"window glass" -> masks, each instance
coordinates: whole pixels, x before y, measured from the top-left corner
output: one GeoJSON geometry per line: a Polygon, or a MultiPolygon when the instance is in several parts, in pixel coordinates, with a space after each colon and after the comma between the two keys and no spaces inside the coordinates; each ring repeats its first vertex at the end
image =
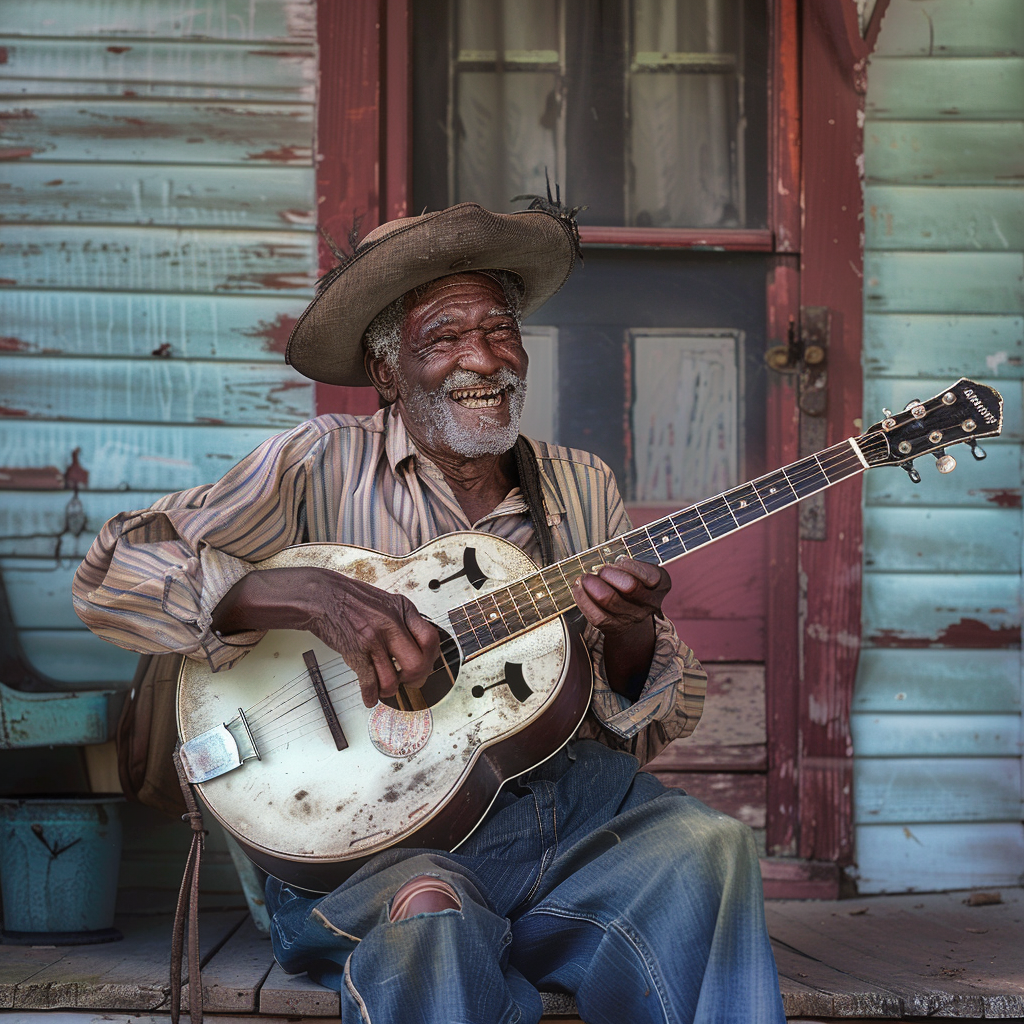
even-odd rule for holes
{"type": "Polygon", "coordinates": [[[414,190],[417,207],[437,208],[468,199],[498,210],[510,209],[514,195],[542,193],[546,176],[562,185],[567,202],[590,206],[584,223],[646,227],[763,227],[766,219],[766,45],[764,0],[414,0],[414,190]]]}

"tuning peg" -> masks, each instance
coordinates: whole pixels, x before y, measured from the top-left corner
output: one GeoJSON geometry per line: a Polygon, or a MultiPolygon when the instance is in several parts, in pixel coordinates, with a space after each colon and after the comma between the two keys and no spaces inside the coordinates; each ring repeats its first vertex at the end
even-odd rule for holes
{"type": "Polygon", "coordinates": [[[952,473],[956,466],[956,462],[954,457],[945,453],[944,449],[939,449],[934,453],[936,460],[936,467],[939,473],[944,474],[952,473]]]}
{"type": "Polygon", "coordinates": [[[883,407],[882,410],[883,417],[887,418],[891,418],[893,414],[890,408],[883,407]]]}
{"type": "Polygon", "coordinates": [[[987,458],[987,452],[978,445],[976,438],[969,438],[966,443],[967,443],[971,451],[973,458],[977,461],[981,461],[987,458]]]}
{"type": "Polygon", "coordinates": [[[913,461],[908,461],[897,464],[908,473],[908,475],[912,483],[917,484],[921,482],[921,475],[914,466],[913,461]]]}

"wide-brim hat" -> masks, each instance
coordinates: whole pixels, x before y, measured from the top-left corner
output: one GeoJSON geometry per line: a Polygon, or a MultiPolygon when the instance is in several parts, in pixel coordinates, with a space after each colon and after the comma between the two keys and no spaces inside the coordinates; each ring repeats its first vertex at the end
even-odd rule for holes
{"type": "Polygon", "coordinates": [[[325,277],[321,290],[299,318],[289,339],[284,358],[302,374],[323,383],[357,386],[372,384],[364,371],[362,337],[370,323],[385,307],[409,291],[438,278],[476,270],[504,270],[519,276],[524,288],[520,312],[525,317],[536,310],[562,287],[574,267],[578,246],[573,219],[534,209],[505,214],[493,213],[474,203],[463,203],[444,210],[388,222],[368,233],[351,255],[325,277]]]}

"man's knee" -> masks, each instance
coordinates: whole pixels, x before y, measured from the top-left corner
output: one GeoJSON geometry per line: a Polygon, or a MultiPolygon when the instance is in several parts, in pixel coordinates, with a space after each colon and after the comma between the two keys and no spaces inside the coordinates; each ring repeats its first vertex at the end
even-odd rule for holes
{"type": "Polygon", "coordinates": [[[458,893],[450,884],[435,876],[427,875],[418,875],[407,881],[398,889],[393,898],[390,913],[390,920],[395,921],[407,919],[425,913],[435,913],[451,909],[460,910],[462,906],[458,893]]]}

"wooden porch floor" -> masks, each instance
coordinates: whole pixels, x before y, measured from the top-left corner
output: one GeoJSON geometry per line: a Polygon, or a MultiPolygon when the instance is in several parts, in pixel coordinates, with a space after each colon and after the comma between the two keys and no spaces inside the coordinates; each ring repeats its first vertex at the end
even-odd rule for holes
{"type": "MultiPolygon", "coordinates": [[[[768,901],[766,908],[788,1017],[793,1021],[852,1018],[875,1021],[939,1016],[947,1019],[1024,1018],[1024,889],[1002,890],[1000,904],[968,905],[968,893],[875,897],[839,902],[768,901]]],[[[133,915],[118,920],[126,940],[106,945],[67,948],[0,946],[0,1010],[9,1020],[58,1024],[167,1024],[169,919],[166,915],[133,915]]],[[[301,977],[289,977],[273,962],[269,940],[257,934],[245,913],[206,911],[202,922],[204,1000],[211,1022],[273,1024],[287,1020],[338,1017],[338,995],[301,977]]],[[[552,995],[547,1019],[578,1020],[570,1000],[552,995]]]]}

